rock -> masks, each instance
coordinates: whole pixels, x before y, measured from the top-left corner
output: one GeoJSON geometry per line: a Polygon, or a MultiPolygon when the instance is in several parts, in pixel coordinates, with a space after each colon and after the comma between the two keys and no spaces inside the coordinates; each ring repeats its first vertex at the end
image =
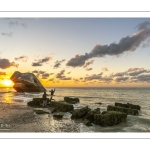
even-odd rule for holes
{"type": "Polygon", "coordinates": [[[99,102],[94,104],[98,104],[101,105],[103,103],[99,102]]]}
{"type": "Polygon", "coordinates": [[[64,101],[71,104],[79,103],[79,98],[74,98],[68,97],[64,97],[64,101]]]}
{"type": "Polygon", "coordinates": [[[125,108],[126,107],[113,106],[109,105],[108,104],[107,111],[118,111],[126,113],[129,115],[138,115],[139,113],[137,109],[125,108]]]}
{"type": "Polygon", "coordinates": [[[53,117],[58,119],[62,119],[63,117],[63,115],[61,114],[54,114],[53,117]]]}
{"type": "Polygon", "coordinates": [[[50,113],[42,110],[33,110],[37,113],[35,114],[48,114],[50,113]]]}
{"type": "Polygon", "coordinates": [[[9,78],[15,83],[13,87],[17,92],[43,92],[47,90],[42,86],[42,85],[35,75],[31,73],[20,73],[19,71],[15,71],[13,75],[9,78]]]}
{"type": "Polygon", "coordinates": [[[98,109],[91,110],[86,114],[85,119],[89,120],[92,124],[94,121],[94,115],[96,114],[100,114],[101,112],[100,113],[100,108],[96,108],[98,109]]]}
{"type": "Polygon", "coordinates": [[[127,117],[127,114],[122,112],[114,111],[107,111],[107,113],[103,114],[95,114],[94,117],[94,123],[101,126],[105,127],[106,126],[111,126],[116,125],[122,122],[125,122],[127,117]]]}
{"type": "Polygon", "coordinates": [[[87,126],[92,126],[91,122],[89,120],[85,119],[84,120],[84,124],[87,126]]]}
{"type": "Polygon", "coordinates": [[[50,105],[48,106],[55,108],[56,111],[59,112],[69,112],[73,110],[73,105],[69,104],[65,102],[63,102],[51,101],[50,105]]]}
{"type": "Polygon", "coordinates": [[[84,118],[91,109],[90,108],[89,109],[87,105],[86,107],[84,107],[80,109],[76,109],[72,111],[72,114],[71,119],[75,119],[84,118]]]}
{"type": "MultiPolygon", "coordinates": [[[[31,106],[32,107],[43,107],[42,103],[43,105],[43,98],[33,98],[33,100],[28,102],[27,105],[31,106]]],[[[47,102],[49,100],[47,97],[47,102]]],[[[48,107],[48,106],[47,105],[47,107],[48,107]]]]}
{"type": "Polygon", "coordinates": [[[118,106],[128,108],[140,110],[141,107],[138,105],[134,105],[129,103],[125,104],[115,102],[115,106],[118,106]]]}

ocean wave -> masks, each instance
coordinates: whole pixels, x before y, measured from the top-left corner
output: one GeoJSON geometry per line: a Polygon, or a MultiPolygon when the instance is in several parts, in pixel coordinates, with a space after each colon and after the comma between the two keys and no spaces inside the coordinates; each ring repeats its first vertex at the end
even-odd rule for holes
{"type": "Polygon", "coordinates": [[[25,92],[23,93],[27,96],[42,96],[43,93],[31,92],[29,93],[25,92]]]}
{"type": "Polygon", "coordinates": [[[79,98],[102,98],[100,97],[88,96],[72,96],[68,95],[70,96],[62,95],[55,95],[53,96],[60,97],[69,97],[76,98],[74,97],[79,98]]]}
{"type": "Polygon", "coordinates": [[[28,101],[34,99],[30,97],[18,96],[14,96],[13,99],[16,100],[22,101],[20,100],[24,101],[28,101]]]}

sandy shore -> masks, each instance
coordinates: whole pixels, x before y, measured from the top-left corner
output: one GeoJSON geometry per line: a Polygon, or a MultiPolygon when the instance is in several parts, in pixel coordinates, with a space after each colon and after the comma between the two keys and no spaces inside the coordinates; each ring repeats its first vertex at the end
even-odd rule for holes
{"type": "MultiPolygon", "coordinates": [[[[21,105],[10,103],[0,103],[0,132],[58,132],[56,133],[63,132],[68,132],[70,133],[79,132],[79,128],[77,124],[76,124],[72,121],[67,113],[65,113],[63,119],[54,119],[52,114],[36,114],[34,111],[35,108],[32,108],[26,105],[21,105]]],[[[47,111],[50,111],[46,108],[41,108],[47,111]]]]}

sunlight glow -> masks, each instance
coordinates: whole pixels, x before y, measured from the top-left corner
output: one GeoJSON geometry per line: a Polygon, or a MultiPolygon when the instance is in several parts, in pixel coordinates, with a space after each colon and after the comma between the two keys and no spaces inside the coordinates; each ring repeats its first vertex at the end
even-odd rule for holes
{"type": "Polygon", "coordinates": [[[8,87],[13,85],[12,81],[8,79],[4,79],[3,81],[3,85],[8,87]]]}

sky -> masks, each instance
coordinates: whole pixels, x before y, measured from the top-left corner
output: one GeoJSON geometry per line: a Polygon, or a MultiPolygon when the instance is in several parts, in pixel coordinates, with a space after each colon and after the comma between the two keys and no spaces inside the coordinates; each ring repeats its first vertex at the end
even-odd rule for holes
{"type": "Polygon", "coordinates": [[[19,71],[22,73],[34,73],[44,86],[57,87],[65,86],[86,87],[110,87],[123,86],[127,87],[138,86],[145,87],[150,86],[150,18],[0,18],[0,87],[7,86],[13,86],[9,79],[15,71],[19,71]]]}

